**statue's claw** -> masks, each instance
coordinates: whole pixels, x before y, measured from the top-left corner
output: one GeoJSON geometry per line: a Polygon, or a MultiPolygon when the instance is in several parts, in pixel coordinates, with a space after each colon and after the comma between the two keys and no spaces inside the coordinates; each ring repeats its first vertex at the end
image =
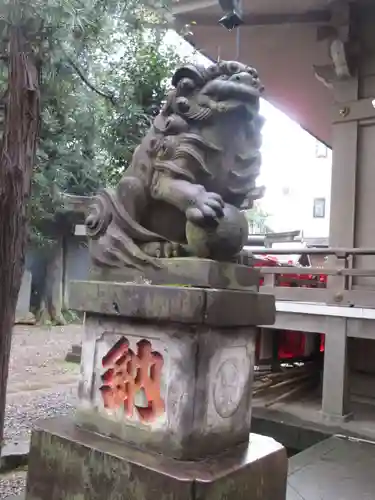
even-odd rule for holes
{"type": "Polygon", "coordinates": [[[188,208],[186,212],[186,216],[188,220],[194,223],[201,223],[208,220],[213,220],[215,221],[219,219],[223,216],[224,202],[222,198],[219,194],[210,192],[203,190],[196,198],[194,203],[188,208]]]}
{"type": "Polygon", "coordinates": [[[180,244],[172,242],[166,241],[161,242],[152,242],[141,245],[142,251],[148,255],[155,258],[168,258],[177,257],[181,256],[183,252],[180,244]]]}

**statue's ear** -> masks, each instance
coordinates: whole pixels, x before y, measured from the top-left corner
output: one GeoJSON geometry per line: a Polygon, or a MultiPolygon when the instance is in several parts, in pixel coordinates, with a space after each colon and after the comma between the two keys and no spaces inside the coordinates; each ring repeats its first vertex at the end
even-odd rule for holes
{"type": "Polygon", "coordinates": [[[199,86],[204,84],[204,79],[201,71],[199,67],[192,65],[188,64],[177,69],[172,78],[172,84],[175,88],[181,80],[186,78],[192,80],[195,84],[199,86]]]}

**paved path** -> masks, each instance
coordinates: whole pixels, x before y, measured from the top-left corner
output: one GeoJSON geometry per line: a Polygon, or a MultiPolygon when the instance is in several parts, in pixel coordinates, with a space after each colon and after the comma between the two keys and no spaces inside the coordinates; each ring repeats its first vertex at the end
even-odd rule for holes
{"type": "Polygon", "coordinates": [[[287,500],[373,500],[375,496],[375,443],[353,440],[337,437],[332,437],[296,455],[289,460],[289,470],[287,500]]]}
{"type": "MultiPolygon", "coordinates": [[[[65,415],[73,411],[79,366],[75,364],[65,363],[64,358],[72,344],[80,343],[82,327],[74,325],[49,328],[31,327],[14,327],[7,394],[7,402],[5,428],[5,442],[22,442],[29,439],[30,433],[36,420],[59,415],[65,415]]],[[[25,470],[0,476],[0,498],[5,498],[12,494],[17,494],[24,489],[26,474],[25,470]]]]}

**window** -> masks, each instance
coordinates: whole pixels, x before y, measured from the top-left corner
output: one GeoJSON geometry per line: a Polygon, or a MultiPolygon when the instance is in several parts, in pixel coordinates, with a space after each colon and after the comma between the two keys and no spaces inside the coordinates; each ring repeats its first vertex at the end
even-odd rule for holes
{"type": "Polygon", "coordinates": [[[316,198],[314,199],[313,210],[313,217],[316,218],[325,218],[325,205],[326,201],[325,198],[316,198]]]}
{"type": "Polygon", "coordinates": [[[315,154],[316,158],[327,158],[328,156],[328,148],[322,143],[318,141],[317,140],[315,147],[315,154]]]}

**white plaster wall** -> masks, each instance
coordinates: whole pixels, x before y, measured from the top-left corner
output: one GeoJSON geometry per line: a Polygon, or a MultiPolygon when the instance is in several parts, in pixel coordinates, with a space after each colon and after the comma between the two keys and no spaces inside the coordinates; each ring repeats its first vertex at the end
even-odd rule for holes
{"type": "Polygon", "coordinates": [[[261,203],[262,208],[270,214],[268,225],[275,231],[302,230],[305,237],[312,238],[324,238],[329,236],[330,200],[332,164],[331,152],[329,149],[327,158],[316,158],[316,140],[297,125],[289,120],[280,113],[280,118],[274,112],[271,119],[266,124],[264,132],[263,159],[261,181],[266,187],[266,194],[261,203]],[[313,218],[314,198],[325,198],[325,218],[313,218]],[[288,133],[280,132],[287,127],[288,133]]]}

